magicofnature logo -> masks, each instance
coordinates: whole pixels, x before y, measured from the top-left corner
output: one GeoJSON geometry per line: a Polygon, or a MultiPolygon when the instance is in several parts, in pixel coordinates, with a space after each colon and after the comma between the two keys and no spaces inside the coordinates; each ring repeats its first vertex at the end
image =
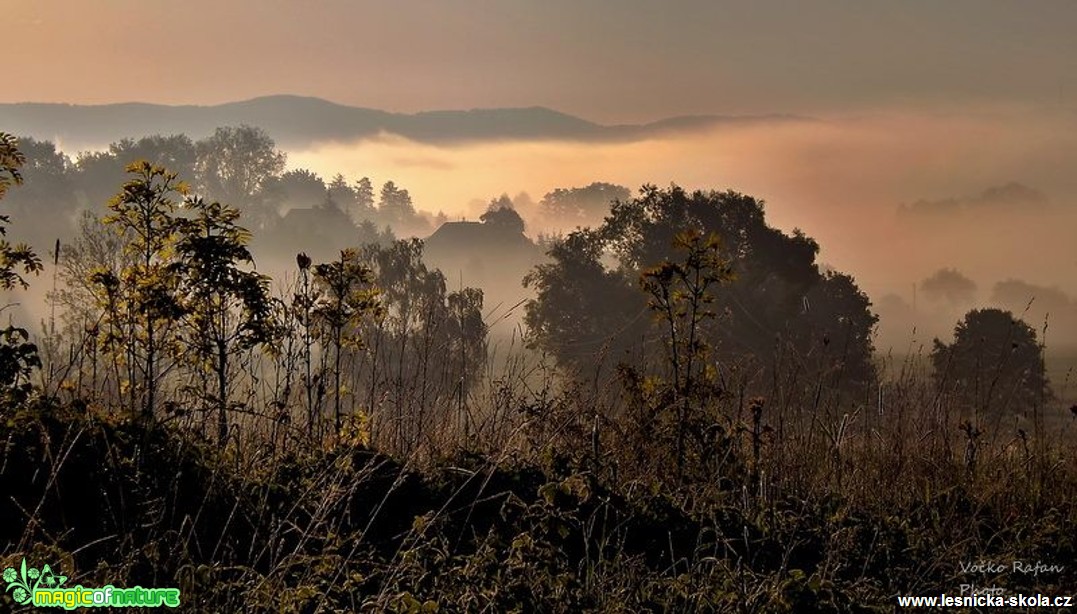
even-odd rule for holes
{"type": "Polygon", "coordinates": [[[176,588],[118,588],[111,585],[97,588],[80,586],[64,587],[67,576],[57,574],[47,564],[39,569],[27,566],[26,560],[22,559],[20,568],[7,567],[3,573],[3,581],[7,583],[6,592],[11,592],[13,600],[20,605],[32,605],[36,607],[61,607],[68,610],[87,607],[178,607],[180,602],[180,591],[176,588]]]}

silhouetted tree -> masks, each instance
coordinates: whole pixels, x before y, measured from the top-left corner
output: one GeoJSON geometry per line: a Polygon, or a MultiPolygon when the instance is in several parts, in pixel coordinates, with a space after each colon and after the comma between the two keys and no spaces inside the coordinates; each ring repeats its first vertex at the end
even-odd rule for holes
{"type": "Polygon", "coordinates": [[[126,179],[125,164],[119,161],[113,153],[109,151],[79,152],[74,165],[74,189],[79,206],[87,209],[99,207],[101,203],[106,202],[115,194],[116,186],[121,185],[126,179]]]}
{"type": "Polygon", "coordinates": [[[127,370],[125,385],[129,393],[130,412],[147,420],[153,420],[162,362],[174,351],[175,325],[184,313],[184,306],[179,295],[180,276],[172,256],[179,224],[175,216],[178,198],[186,195],[187,187],[175,174],[144,161],[130,165],[128,171],[133,177],[109,203],[111,214],[102,221],[129,239],[124,249],[129,258],[121,270],[96,270],[91,276],[98,291],[109,333],[105,338],[106,348],[114,352],[118,372],[121,365],[127,370]]]}
{"type": "Polygon", "coordinates": [[[387,226],[380,230],[373,221],[366,219],[358,224],[358,230],[357,239],[354,245],[363,246],[370,244],[384,246],[388,246],[396,239],[391,229],[387,226]]]}
{"type": "Polygon", "coordinates": [[[954,329],[954,341],[948,345],[936,338],[931,356],[936,382],[966,410],[997,417],[1009,412],[1024,411],[1041,405],[1049,396],[1049,392],[1042,352],[1035,330],[1010,312],[997,309],[976,309],[967,313],[954,329]]]}
{"type": "Polygon", "coordinates": [[[1064,313],[1071,310],[1076,311],[1073,299],[1059,288],[1041,286],[1015,279],[1010,279],[996,283],[993,287],[991,299],[1005,308],[1012,310],[1021,310],[1031,303],[1037,305],[1053,314],[1064,313]]]}
{"type": "MultiPolygon", "coordinates": [[[[34,368],[42,366],[36,345],[30,342],[28,332],[22,328],[8,326],[0,331],[0,398],[6,406],[23,402],[33,390],[29,378],[34,368]]],[[[10,245],[6,237],[6,228],[9,221],[8,216],[0,214],[0,289],[9,290],[17,286],[28,287],[24,274],[37,274],[42,269],[40,261],[32,249],[23,244],[10,245]]],[[[22,169],[27,159],[20,150],[14,137],[0,131],[0,200],[6,195],[10,186],[22,184],[22,169]]]]}
{"type": "MultiPolygon", "coordinates": [[[[8,215],[0,215],[0,289],[11,289],[19,285],[24,288],[28,286],[22,274],[38,273],[42,267],[39,259],[30,247],[21,243],[13,245],[6,239],[6,227],[10,220],[8,215]],[[22,275],[18,272],[21,267],[22,275]]],[[[0,131],[0,198],[4,198],[12,185],[21,185],[23,181],[22,168],[26,162],[25,156],[18,148],[16,139],[11,135],[0,131]]]]}
{"type": "Polygon", "coordinates": [[[349,212],[356,221],[372,219],[376,213],[374,197],[374,191],[370,178],[364,177],[356,182],[355,191],[355,209],[349,212]]]}
{"type": "Polygon", "coordinates": [[[930,299],[947,302],[953,305],[969,305],[975,298],[977,287],[973,281],[954,269],[950,268],[942,268],[929,277],[920,282],[919,286],[924,295],[930,299]]]}
{"type": "Polygon", "coordinates": [[[8,210],[16,215],[21,227],[25,230],[27,224],[35,225],[29,230],[41,240],[47,232],[54,238],[65,229],[58,225],[58,221],[65,220],[74,209],[76,204],[72,180],[73,163],[49,141],[39,141],[27,138],[19,138],[18,147],[27,160],[20,170],[24,179],[20,189],[9,196],[5,205],[8,210]]]}
{"type": "Polygon", "coordinates": [[[558,188],[548,193],[543,197],[538,206],[545,226],[558,229],[567,230],[580,226],[586,226],[601,221],[609,211],[612,201],[626,200],[632,195],[628,189],[618,185],[600,182],[596,182],[584,187],[558,188]]]}
{"type": "Polygon", "coordinates": [[[525,222],[515,210],[507,195],[503,196],[492,201],[486,212],[481,215],[480,219],[483,223],[503,229],[507,232],[512,233],[523,233],[525,229],[525,222]]]}
{"type": "Polygon", "coordinates": [[[352,215],[356,208],[356,194],[354,188],[348,184],[347,180],[342,174],[338,173],[332,179],[327,186],[328,201],[345,213],[352,215]]]}
{"type": "Polygon", "coordinates": [[[415,235],[429,233],[429,225],[426,219],[418,214],[407,189],[401,188],[391,181],[387,181],[382,187],[378,207],[378,216],[381,223],[390,226],[397,235],[415,235]]]}
{"type": "Polygon", "coordinates": [[[646,302],[630,275],[606,268],[602,261],[606,243],[596,231],[580,230],[552,243],[547,253],[550,261],[536,266],[524,279],[524,285],[535,290],[537,298],[526,305],[526,322],[537,345],[552,354],[563,366],[583,367],[613,347],[615,360],[620,360],[628,347],[646,328],[646,302]]]}
{"type": "Polygon", "coordinates": [[[478,288],[464,288],[457,291],[449,292],[445,298],[448,309],[448,316],[446,325],[444,355],[447,360],[442,367],[443,371],[456,376],[461,388],[456,391],[458,397],[466,394],[474,384],[478,382],[486,362],[487,349],[486,342],[488,327],[483,318],[484,292],[478,288]]]}
{"type": "Polygon", "coordinates": [[[379,309],[378,292],[372,285],[373,279],[372,272],[360,261],[357,250],[347,249],[341,251],[338,261],[314,265],[314,279],[324,292],[314,307],[312,313],[315,322],[319,323],[322,336],[334,350],[334,366],[333,370],[334,384],[334,428],[339,432],[342,425],[341,399],[344,392],[342,385],[342,359],[344,350],[358,347],[361,340],[359,324],[363,317],[374,314],[379,309]]]}
{"type": "Polygon", "coordinates": [[[255,208],[247,213],[255,213],[259,222],[264,224],[271,212],[258,210],[257,205],[265,205],[259,198],[267,182],[284,170],[285,154],[277,150],[274,141],[262,129],[244,125],[237,127],[218,127],[213,135],[197,143],[196,175],[199,189],[205,196],[248,209],[255,208]]]}
{"type": "Polygon", "coordinates": [[[635,199],[616,203],[605,223],[594,231],[575,231],[548,252],[554,262],[538,266],[525,280],[537,291],[537,299],[527,306],[527,321],[536,342],[568,366],[584,366],[607,349],[620,361],[634,348],[645,356],[655,355],[647,348],[657,340],[656,332],[643,315],[646,311],[646,298],[633,284],[639,273],[665,261],[678,235],[691,230],[718,237],[722,257],[728,262],[734,279],[717,293],[715,306],[722,322],[706,340],[714,348],[719,359],[730,360],[747,354],[772,370],[786,368],[775,363],[780,357],[811,368],[815,375],[832,374],[837,384],[863,384],[873,379],[871,332],[877,318],[868,310],[869,302],[848,276],[822,274],[815,262],[818,244],[798,231],[789,236],[765,224],[762,202],[735,192],[686,192],[675,185],[666,191],[646,185],[635,199]]]}
{"type": "Polygon", "coordinates": [[[144,160],[175,172],[177,176],[188,177],[194,176],[197,153],[194,143],[186,135],[173,135],[169,136],[154,135],[136,139],[123,139],[110,145],[106,151],[79,153],[75,166],[74,185],[80,205],[89,208],[95,208],[114,194],[116,186],[127,180],[126,170],[129,165],[144,160]]]}
{"type": "Polygon", "coordinates": [[[428,268],[423,259],[423,242],[417,239],[405,239],[384,246],[368,245],[362,252],[362,260],[373,272],[384,311],[381,318],[365,322],[364,338],[369,340],[363,377],[372,405],[377,390],[382,389],[396,414],[387,420],[380,416],[378,425],[387,423],[394,427],[391,433],[395,445],[403,452],[411,450],[424,423],[438,407],[459,409],[465,402],[472,386],[477,382],[485,367],[487,328],[482,317],[483,293],[475,288],[464,288],[457,292],[447,292],[445,278],[441,271],[428,268]]]}
{"type": "Polygon", "coordinates": [[[123,167],[143,159],[152,164],[166,168],[180,177],[193,177],[198,154],[194,143],[186,134],[168,135],[152,135],[135,140],[128,138],[110,145],[109,151],[123,167]]]}
{"type": "MultiPolygon", "coordinates": [[[[1055,335],[1056,340],[1077,337],[1077,301],[1059,288],[1035,285],[1021,280],[1010,279],[994,284],[991,299],[995,306],[1022,314],[1022,318],[1032,322],[1049,324],[1055,335]]],[[[1050,345],[1045,332],[1045,338],[1040,341],[1050,345]]]]}
{"type": "MultiPolygon", "coordinates": [[[[22,175],[24,183],[35,180],[43,185],[48,183],[65,181],[65,175],[70,169],[72,162],[64,153],[56,149],[55,144],[50,141],[40,141],[26,137],[18,139],[17,148],[23,157],[23,163],[19,170],[22,175]]],[[[28,189],[30,185],[24,185],[22,191],[28,189]]]]}
{"type": "Polygon", "coordinates": [[[408,191],[399,187],[392,181],[387,181],[381,188],[378,210],[385,221],[391,225],[406,220],[415,215],[415,209],[408,191]]]}
{"type": "Polygon", "coordinates": [[[307,208],[321,205],[326,201],[327,193],[327,187],[323,180],[316,174],[306,169],[294,169],[286,172],[279,176],[268,179],[266,183],[266,192],[277,205],[278,209],[307,208]]]}
{"type": "Polygon", "coordinates": [[[228,434],[229,385],[231,380],[231,363],[234,356],[257,345],[268,344],[275,338],[275,328],[272,321],[269,278],[246,268],[254,262],[247,247],[251,234],[236,223],[240,215],[235,208],[197,198],[186,200],[185,209],[194,213],[181,221],[176,249],[182,277],[182,291],[187,313],[186,320],[192,332],[190,337],[193,362],[196,366],[206,365],[215,378],[216,389],[212,398],[218,412],[218,439],[221,446],[226,442],[228,434]]]}

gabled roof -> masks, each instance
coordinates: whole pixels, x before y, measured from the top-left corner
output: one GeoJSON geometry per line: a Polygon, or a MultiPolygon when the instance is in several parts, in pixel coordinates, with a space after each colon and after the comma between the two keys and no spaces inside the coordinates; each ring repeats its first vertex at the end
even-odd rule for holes
{"type": "Polygon", "coordinates": [[[512,248],[524,250],[533,250],[536,246],[522,233],[509,231],[494,224],[488,224],[475,221],[445,222],[431,235],[424,241],[428,251],[440,251],[444,252],[480,250],[486,248],[512,248]]]}

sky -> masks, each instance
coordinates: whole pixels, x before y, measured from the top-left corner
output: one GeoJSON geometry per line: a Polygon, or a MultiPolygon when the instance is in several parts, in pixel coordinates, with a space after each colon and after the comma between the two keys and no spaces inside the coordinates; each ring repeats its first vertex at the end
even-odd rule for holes
{"type": "MultiPolygon", "coordinates": [[[[551,189],[607,180],[635,188],[644,183],[738,190],[766,199],[768,220],[782,230],[803,229],[823,245],[821,261],[854,275],[877,303],[913,311],[911,286],[943,267],[955,267],[978,283],[983,298],[999,280],[1016,279],[1077,295],[1077,256],[1071,230],[1077,223],[1077,2],[1070,0],[840,0],[731,2],[720,0],[307,0],[186,0],[0,0],[6,65],[0,102],[215,104],[275,94],[316,96],[344,104],[394,111],[543,106],[601,123],[640,123],[686,114],[797,114],[813,121],[744,126],[626,143],[512,142],[433,146],[387,137],[289,152],[289,167],[394,181],[410,190],[421,208],[474,218],[474,202],[527,190],[536,199],[551,189]],[[1046,210],[985,208],[947,217],[900,217],[899,207],[922,201],[977,202],[977,194],[1015,182],[1045,194],[1046,210]]],[[[916,323],[883,314],[897,340],[916,323]]],[[[950,309],[931,329],[943,335],[958,314],[950,309]]],[[[1077,346],[1077,316],[1064,333],[1077,346]]]]}
{"type": "Polygon", "coordinates": [[[1056,104],[1077,99],[1077,4],[1071,0],[1004,1],[994,0],[846,0],[733,2],[718,0],[184,0],[0,0],[8,65],[0,101],[95,103],[140,101],[173,104],[219,103],[270,94],[312,95],[347,104],[399,111],[542,105],[604,123],[647,121],[675,115],[709,113],[831,113],[892,106],[1003,103],[1056,104]]]}

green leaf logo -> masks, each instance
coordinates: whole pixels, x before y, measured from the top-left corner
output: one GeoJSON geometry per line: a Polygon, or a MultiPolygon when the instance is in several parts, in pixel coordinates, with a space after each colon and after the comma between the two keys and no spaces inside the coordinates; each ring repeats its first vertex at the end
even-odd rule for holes
{"type": "Polygon", "coordinates": [[[5,569],[3,573],[3,580],[7,585],[5,591],[12,593],[12,597],[18,605],[26,605],[32,601],[34,589],[40,588],[60,588],[67,579],[66,576],[55,574],[47,564],[40,569],[27,567],[25,557],[21,563],[19,571],[10,567],[5,569]]]}

